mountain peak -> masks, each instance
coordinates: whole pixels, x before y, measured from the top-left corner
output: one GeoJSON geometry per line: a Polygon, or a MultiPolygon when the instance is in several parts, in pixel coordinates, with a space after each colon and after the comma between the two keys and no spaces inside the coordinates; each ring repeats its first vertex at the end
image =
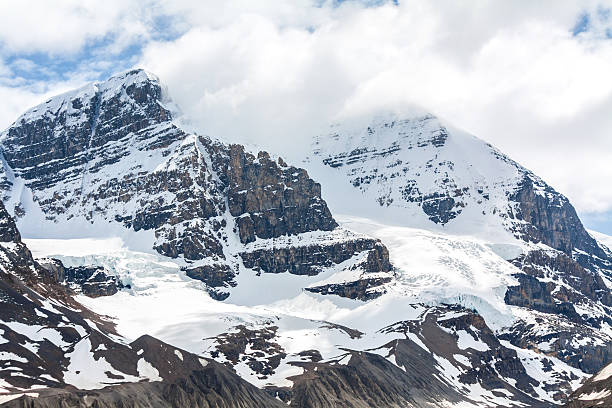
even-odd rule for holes
{"type": "Polygon", "coordinates": [[[42,103],[29,109],[16,120],[11,127],[12,128],[24,123],[40,120],[51,120],[58,116],[64,115],[75,116],[95,103],[96,98],[111,99],[122,94],[126,91],[127,96],[130,96],[137,101],[143,102],[143,97],[147,94],[160,101],[166,98],[164,89],[157,76],[142,69],[134,69],[115,75],[104,81],[92,82],[75,89],[53,97],[42,103]],[[133,89],[146,90],[134,94],[133,89]]]}
{"type": "Polygon", "coordinates": [[[516,237],[528,242],[542,242],[569,255],[574,248],[606,258],[585,230],[568,199],[557,192],[536,175],[513,160],[485,141],[449,125],[431,113],[417,110],[402,115],[395,113],[378,114],[331,125],[329,132],[316,138],[313,147],[313,165],[319,178],[340,177],[339,183],[350,186],[358,196],[349,201],[341,197],[335,201],[333,190],[328,197],[331,206],[342,213],[351,213],[354,208],[346,209],[341,207],[356,202],[362,207],[362,215],[377,218],[382,208],[396,220],[400,219],[409,226],[477,236],[500,242],[512,241],[516,237]]]}
{"type": "Polygon", "coordinates": [[[8,166],[25,170],[14,175],[27,180],[36,179],[48,186],[58,181],[61,172],[73,168],[78,164],[82,171],[98,155],[96,150],[110,142],[116,142],[126,137],[131,138],[140,131],[148,127],[164,124],[171,124],[172,114],[165,104],[169,102],[157,77],[142,70],[132,70],[114,76],[105,81],[88,84],[73,91],[56,96],[26,112],[14,124],[1,134],[4,157],[8,166]],[[41,174],[47,174],[43,179],[39,178],[41,174]]]}

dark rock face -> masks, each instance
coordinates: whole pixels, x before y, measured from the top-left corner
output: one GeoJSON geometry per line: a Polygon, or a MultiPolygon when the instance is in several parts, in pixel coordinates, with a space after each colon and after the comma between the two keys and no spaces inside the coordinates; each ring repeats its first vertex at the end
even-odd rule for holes
{"type": "Polygon", "coordinates": [[[373,299],[386,292],[381,286],[392,281],[393,275],[389,273],[392,269],[387,248],[379,241],[368,238],[354,238],[336,240],[329,243],[301,243],[293,245],[251,250],[240,255],[245,266],[259,272],[268,273],[287,273],[313,276],[318,274],[325,268],[348,261],[353,264],[345,266],[345,270],[360,272],[355,281],[304,288],[312,293],[333,294],[344,297],[366,301],[373,299]]]}
{"type": "Polygon", "coordinates": [[[378,273],[381,272],[392,272],[392,267],[389,261],[388,249],[379,243],[368,252],[366,257],[349,268],[351,270],[359,270],[364,272],[355,280],[346,282],[326,284],[308,287],[304,290],[314,293],[339,295],[338,296],[365,301],[374,299],[386,293],[385,284],[392,282],[394,276],[389,273],[378,273]]]}
{"type": "Polygon", "coordinates": [[[37,269],[37,265],[34,260],[30,251],[21,240],[21,236],[17,228],[14,220],[9,214],[4,205],[0,202],[0,256],[0,265],[6,271],[10,271],[20,279],[31,284],[39,280],[37,269]]]}
{"type": "Polygon", "coordinates": [[[510,261],[524,273],[515,275],[519,282],[518,286],[509,287],[504,298],[507,304],[525,307],[545,314],[536,318],[541,321],[536,328],[532,323],[521,322],[516,323],[500,336],[517,346],[524,348],[538,349],[538,344],[545,344],[547,348],[544,352],[588,373],[594,373],[612,359],[612,341],[606,336],[598,333],[603,325],[612,324],[611,294],[598,270],[591,265],[592,269],[586,268],[563,252],[551,250],[537,250],[510,261]]]}
{"type": "Polygon", "coordinates": [[[547,313],[554,313],[563,315],[572,320],[578,322],[591,323],[596,325],[601,323],[602,319],[607,320],[604,316],[580,316],[573,306],[588,303],[600,303],[605,307],[612,307],[612,295],[599,273],[586,269],[573,259],[562,253],[539,251],[533,251],[512,261],[512,263],[521,269],[525,273],[517,275],[520,285],[508,288],[505,299],[506,303],[514,305],[527,307],[547,313]],[[542,282],[538,279],[548,279],[542,282]]]}
{"type": "MultiPolygon", "coordinates": [[[[302,169],[287,165],[282,159],[272,159],[265,151],[254,156],[239,145],[228,145],[206,137],[185,133],[172,122],[172,113],[165,107],[169,102],[158,79],[140,70],[134,70],[55,98],[25,114],[3,133],[3,152],[7,165],[0,174],[5,197],[10,197],[14,177],[22,179],[45,215],[44,223],[62,223],[86,220],[93,224],[115,222],[135,231],[153,231],[155,235],[154,249],[168,257],[182,257],[189,263],[184,269],[188,275],[209,285],[211,295],[219,299],[227,297],[243,261],[264,270],[273,263],[270,259],[258,259],[257,255],[268,257],[268,252],[247,253],[234,243],[236,239],[240,244],[319,231],[331,231],[338,227],[321,195],[321,187],[302,169]]],[[[279,257],[294,258],[297,273],[314,274],[317,266],[330,266],[338,261],[337,247],[320,245],[316,261],[312,269],[304,257],[313,253],[290,255],[291,248],[279,248],[279,257]]],[[[23,207],[18,204],[13,211],[24,216],[23,207]]],[[[381,257],[378,262],[383,269],[389,261],[381,257]]],[[[369,250],[378,244],[372,240],[363,251],[369,250]]],[[[353,246],[365,245],[360,241],[353,246]]]]}
{"type": "Polygon", "coordinates": [[[512,305],[525,307],[547,313],[563,315],[573,321],[579,322],[581,319],[571,302],[567,302],[561,301],[555,302],[552,293],[557,286],[553,283],[540,282],[537,278],[524,274],[517,275],[520,285],[509,287],[504,298],[506,303],[512,305]]]}
{"type": "Polygon", "coordinates": [[[542,181],[526,174],[517,189],[509,199],[517,204],[517,210],[512,215],[518,219],[527,222],[521,225],[514,231],[518,236],[526,241],[535,242],[541,242],[570,256],[574,250],[578,249],[603,259],[609,257],[606,253],[588,233],[584,228],[573,207],[567,198],[557,192],[542,181]]]}
{"type": "Polygon", "coordinates": [[[264,239],[318,230],[332,231],[337,225],[325,203],[321,198],[321,186],[309,178],[305,170],[281,165],[275,161],[265,152],[259,152],[257,158],[245,152],[241,145],[231,145],[229,152],[229,162],[227,166],[228,192],[228,201],[230,213],[237,218],[240,240],[244,243],[253,242],[256,237],[264,239]]]}
{"type": "Polygon", "coordinates": [[[310,245],[292,246],[285,248],[260,249],[240,254],[245,266],[249,268],[267,273],[280,273],[287,272],[298,275],[317,275],[322,269],[345,261],[362,252],[367,252],[367,262],[363,264],[365,272],[387,272],[391,270],[387,250],[380,241],[364,238],[357,239],[325,245],[310,245]]]}
{"type": "Polygon", "coordinates": [[[234,280],[235,274],[233,270],[226,264],[215,264],[213,265],[205,265],[194,267],[184,269],[186,275],[193,279],[199,280],[205,283],[210,288],[208,292],[210,296],[217,300],[225,300],[230,294],[221,290],[217,290],[217,288],[223,288],[229,286],[235,286],[236,284],[234,280]]]}
{"type": "Polygon", "coordinates": [[[347,298],[365,301],[371,300],[377,298],[387,292],[383,289],[378,289],[383,285],[392,281],[392,278],[388,277],[383,277],[379,278],[363,278],[355,281],[343,283],[331,284],[305,288],[306,291],[328,295],[336,295],[347,298]]]}
{"type": "Polygon", "coordinates": [[[6,242],[21,243],[21,237],[14,220],[10,215],[6,209],[3,203],[0,203],[0,242],[6,242]]]}
{"type": "Polygon", "coordinates": [[[455,199],[448,196],[435,194],[424,197],[422,204],[423,212],[429,216],[429,219],[437,224],[445,224],[460,214],[462,205],[456,203],[455,199]]]}
{"type": "Polygon", "coordinates": [[[90,297],[109,296],[115,294],[121,289],[126,287],[117,276],[111,275],[102,267],[98,266],[88,266],[66,267],[60,260],[51,258],[52,259],[40,259],[37,261],[42,268],[52,275],[53,279],[60,284],[64,284],[90,297]]]}

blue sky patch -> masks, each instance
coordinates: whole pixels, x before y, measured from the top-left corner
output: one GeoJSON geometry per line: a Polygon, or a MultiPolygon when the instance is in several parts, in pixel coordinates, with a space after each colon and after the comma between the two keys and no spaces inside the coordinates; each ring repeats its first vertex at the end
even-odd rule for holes
{"type": "Polygon", "coordinates": [[[142,54],[144,48],[149,41],[172,41],[178,38],[189,28],[175,17],[162,15],[154,18],[148,38],[136,38],[130,43],[120,49],[116,48],[116,35],[110,34],[98,39],[90,41],[76,53],[70,54],[54,54],[42,52],[26,53],[4,53],[0,43],[0,68],[3,64],[9,70],[4,75],[0,75],[0,85],[11,87],[29,87],[35,91],[44,92],[47,83],[68,80],[76,76],[88,81],[103,80],[115,73],[129,69],[135,65],[142,54]]]}
{"type": "Polygon", "coordinates": [[[571,30],[572,35],[576,37],[584,33],[591,33],[598,37],[606,39],[612,39],[612,9],[600,6],[593,12],[584,12],[579,15],[574,26],[571,30]]]}
{"type": "Polygon", "coordinates": [[[572,35],[576,36],[584,32],[588,32],[590,23],[590,18],[588,13],[584,13],[582,14],[581,14],[572,30],[572,35]]]}
{"type": "Polygon", "coordinates": [[[612,236],[612,211],[602,213],[585,213],[579,214],[580,218],[587,229],[594,230],[612,236]]]}

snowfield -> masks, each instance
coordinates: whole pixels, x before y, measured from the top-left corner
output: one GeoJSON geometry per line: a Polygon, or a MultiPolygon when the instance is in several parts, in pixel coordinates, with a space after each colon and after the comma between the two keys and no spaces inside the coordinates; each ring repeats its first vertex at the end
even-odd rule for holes
{"type": "MultiPolygon", "coordinates": [[[[513,323],[512,310],[503,300],[506,287],[516,281],[511,275],[518,270],[493,251],[484,241],[430,232],[412,228],[387,226],[367,219],[339,216],[339,221],[345,228],[380,239],[388,247],[392,264],[396,267],[395,280],[387,286],[387,294],[367,303],[331,295],[324,296],[303,291],[305,287],[346,280],[346,273],[341,267],[332,267],[316,276],[300,276],[287,273],[275,274],[258,274],[246,268],[240,271],[237,288],[231,288],[231,296],[224,302],[216,302],[208,296],[202,283],[188,277],[180,270],[181,262],[156,254],[131,250],[125,242],[116,237],[60,240],[54,239],[23,239],[36,257],[56,257],[69,266],[86,265],[99,265],[118,275],[123,283],[131,285],[131,290],[124,290],[111,297],[89,298],[81,295],[78,300],[100,313],[116,317],[120,333],[132,340],[143,334],[150,334],[174,344],[164,334],[178,329],[180,324],[203,320],[216,320],[216,314],[269,316],[283,315],[300,318],[323,320],[348,326],[366,333],[407,318],[399,304],[423,303],[427,304],[458,303],[470,308],[475,308],[489,321],[494,321],[501,325],[513,323]]],[[[232,324],[216,324],[206,325],[205,337],[217,334],[220,327],[227,328],[232,324]]]]}
{"type": "MultiPolygon", "coordinates": [[[[503,300],[506,287],[516,282],[512,275],[517,269],[503,258],[509,250],[506,245],[502,251],[480,239],[432,232],[414,228],[390,226],[364,218],[339,216],[339,221],[344,228],[380,239],[389,248],[391,261],[396,268],[394,281],[386,285],[386,294],[367,303],[331,295],[320,295],[304,291],[304,287],[342,278],[340,268],[331,268],[314,277],[291,275],[287,273],[257,275],[251,270],[243,269],[238,276],[238,285],[225,302],[211,299],[201,282],[189,278],[180,270],[181,262],[155,254],[130,249],[129,243],[117,237],[72,239],[65,240],[33,238],[24,240],[36,257],[56,257],[68,265],[99,265],[116,274],[132,288],[108,297],[91,298],[80,295],[77,300],[98,313],[112,317],[117,324],[118,332],[130,341],[144,334],[149,334],[175,346],[204,356],[213,349],[216,336],[234,331],[239,324],[254,329],[273,326],[278,328],[275,339],[288,354],[272,376],[263,379],[242,362],[235,367],[241,376],[256,385],[291,386],[287,377],[300,374],[303,369],[287,364],[288,360],[296,361],[299,351],[317,348],[325,361],[346,354],[342,349],[368,350],[377,348],[394,339],[404,337],[398,333],[380,333],[380,329],[399,321],[417,319],[427,306],[445,303],[458,303],[477,310],[494,330],[509,326],[517,317],[525,318],[526,310],[506,305],[503,300]],[[360,338],[354,338],[332,325],[346,326],[364,333],[360,338]]],[[[543,388],[547,382],[554,382],[554,376],[545,371],[537,354],[508,345],[516,349],[529,374],[543,381],[537,389],[541,399],[552,400],[543,388]]],[[[476,340],[467,332],[459,331],[459,345],[461,349],[487,350],[487,345],[476,340]]],[[[575,388],[586,375],[549,356],[554,372],[573,373],[576,377],[575,388]]],[[[496,403],[502,405],[509,401],[475,389],[469,392],[475,401],[487,405],[497,398],[496,403]]],[[[73,382],[85,388],[93,386],[75,378],[73,382]]],[[[141,374],[155,379],[155,375],[144,370],[141,374]]],[[[523,251],[518,245],[509,252],[523,251]]],[[[419,338],[411,334],[414,342],[420,342],[419,338]]],[[[388,359],[396,364],[392,354],[388,359]]],[[[457,373],[450,379],[456,382],[457,373]]],[[[439,360],[443,368],[448,364],[439,360]]]]}

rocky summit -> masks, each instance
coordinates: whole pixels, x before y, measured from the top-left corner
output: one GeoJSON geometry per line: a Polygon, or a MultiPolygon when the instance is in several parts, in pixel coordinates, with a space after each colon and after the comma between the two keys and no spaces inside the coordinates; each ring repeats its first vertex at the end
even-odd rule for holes
{"type": "Polygon", "coordinates": [[[143,70],[132,70],[57,96],[26,112],[1,134],[0,207],[0,405],[10,407],[442,407],[497,407],[604,406],[610,398],[609,375],[612,358],[612,252],[583,226],[570,201],[543,180],[490,145],[421,110],[348,119],[313,138],[311,152],[292,164],[275,155],[185,130],[180,111],[156,76],[143,70]]]}

